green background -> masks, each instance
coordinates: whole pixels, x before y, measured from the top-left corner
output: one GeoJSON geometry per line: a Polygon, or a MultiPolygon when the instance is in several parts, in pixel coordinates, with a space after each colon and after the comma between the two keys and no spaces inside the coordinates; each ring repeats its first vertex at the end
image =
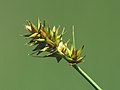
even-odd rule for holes
{"type": "Polygon", "coordinates": [[[61,25],[61,29],[65,26],[67,33],[64,37],[64,41],[71,37],[72,25],[75,25],[75,29],[76,45],[77,49],[83,45],[85,45],[84,53],[86,56],[83,63],[80,63],[79,66],[92,78],[105,90],[120,90],[120,69],[119,71],[120,65],[120,0],[0,0],[0,90],[94,90],[94,88],[80,75],[71,67],[69,65],[66,61],[63,60],[58,64],[54,58],[48,58],[44,59],[32,57],[27,55],[34,48],[27,46],[23,45],[29,40],[23,39],[25,38],[18,36],[21,34],[26,34],[28,33],[24,28],[27,19],[32,21],[36,24],[38,16],[42,20],[46,20],[50,26],[56,26],[61,25]]]}

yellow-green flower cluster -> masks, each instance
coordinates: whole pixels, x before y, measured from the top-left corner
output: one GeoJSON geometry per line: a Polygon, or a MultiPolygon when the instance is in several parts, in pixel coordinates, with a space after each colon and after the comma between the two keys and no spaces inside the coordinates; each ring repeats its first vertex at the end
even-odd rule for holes
{"type": "Polygon", "coordinates": [[[28,25],[25,25],[25,29],[29,31],[29,34],[25,35],[23,35],[27,38],[32,39],[27,43],[30,47],[31,46],[35,45],[36,46],[33,50],[32,54],[34,54],[38,55],[43,52],[49,52],[49,54],[42,57],[54,57],[56,58],[58,62],[63,58],[69,62],[69,63],[73,64],[77,64],[82,61],[82,59],[86,56],[82,57],[81,58],[81,53],[84,47],[83,45],[79,50],[75,50],[75,45],[74,34],[74,30],[73,33],[73,44],[71,45],[71,49],[68,48],[68,44],[69,40],[65,43],[63,43],[62,38],[65,33],[63,27],[63,30],[61,34],[57,33],[59,32],[59,27],[55,27],[55,25],[52,29],[50,26],[46,27],[46,25],[45,20],[42,24],[38,18],[38,22],[36,27],[32,22],[27,20],[28,25]]]}

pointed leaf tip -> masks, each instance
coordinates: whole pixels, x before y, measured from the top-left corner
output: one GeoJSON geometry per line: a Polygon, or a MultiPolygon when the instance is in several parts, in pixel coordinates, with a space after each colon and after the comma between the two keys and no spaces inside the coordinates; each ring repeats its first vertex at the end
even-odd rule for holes
{"type": "Polygon", "coordinates": [[[37,26],[38,30],[40,30],[41,22],[40,24],[40,19],[38,17],[38,28],[37,26]]]}
{"type": "Polygon", "coordinates": [[[84,44],[82,47],[82,51],[84,48],[84,44]]]}

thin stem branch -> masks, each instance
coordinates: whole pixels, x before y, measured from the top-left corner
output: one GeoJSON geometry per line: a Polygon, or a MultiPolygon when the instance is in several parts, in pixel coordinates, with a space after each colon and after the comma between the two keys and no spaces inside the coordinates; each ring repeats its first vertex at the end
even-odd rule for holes
{"type": "Polygon", "coordinates": [[[89,77],[79,66],[75,65],[72,65],[74,68],[75,69],[88,81],[96,90],[103,90],[89,77]]]}

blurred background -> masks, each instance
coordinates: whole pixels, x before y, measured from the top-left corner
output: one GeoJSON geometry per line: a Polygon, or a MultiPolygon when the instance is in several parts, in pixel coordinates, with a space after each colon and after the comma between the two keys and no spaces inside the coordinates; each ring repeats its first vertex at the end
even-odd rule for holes
{"type": "Polygon", "coordinates": [[[27,24],[25,20],[30,20],[36,24],[38,16],[42,21],[46,19],[47,25],[52,26],[50,27],[61,25],[61,32],[63,27],[66,27],[67,34],[63,37],[65,42],[69,37],[72,41],[72,25],[75,25],[75,29],[76,47],[79,48],[83,45],[85,45],[84,53],[83,53],[86,57],[83,62],[78,65],[99,85],[105,90],[120,90],[120,69],[119,71],[120,65],[120,7],[120,0],[0,0],[0,90],[94,90],[94,88],[76,71],[71,67],[69,65],[64,59],[58,64],[54,58],[46,58],[42,59],[33,57],[27,55],[32,52],[33,47],[26,46],[24,45],[28,40],[18,35],[23,34],[29,33],[24,29],[24,25],[27,24]]]}

